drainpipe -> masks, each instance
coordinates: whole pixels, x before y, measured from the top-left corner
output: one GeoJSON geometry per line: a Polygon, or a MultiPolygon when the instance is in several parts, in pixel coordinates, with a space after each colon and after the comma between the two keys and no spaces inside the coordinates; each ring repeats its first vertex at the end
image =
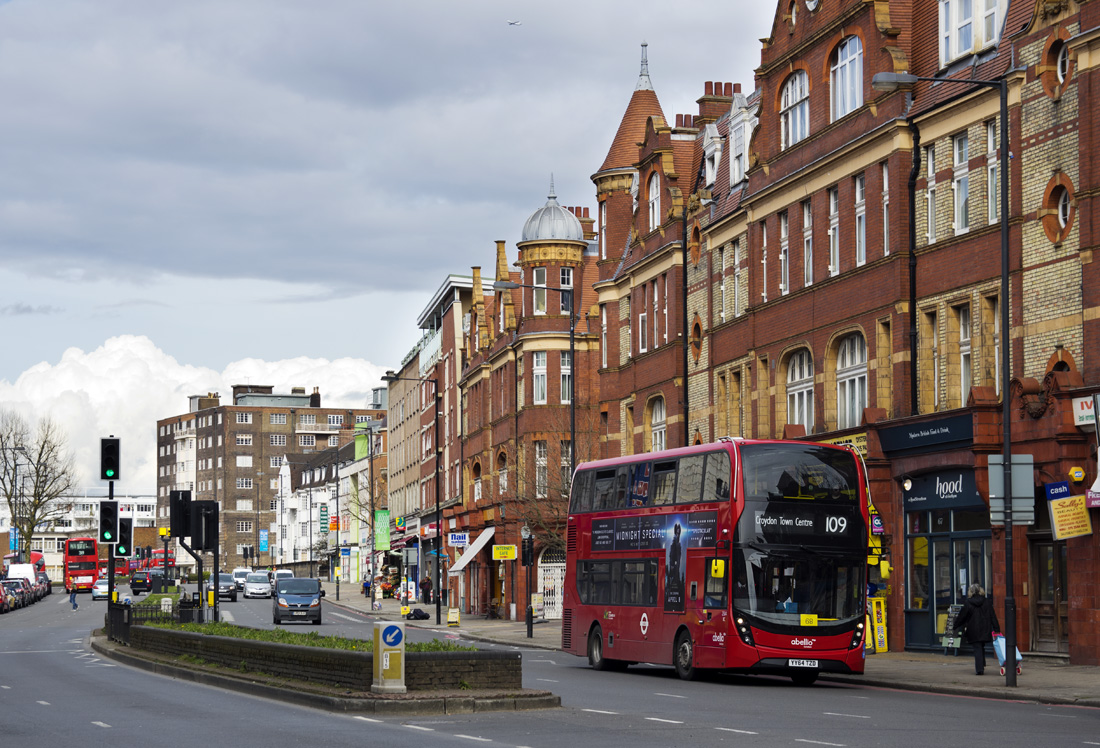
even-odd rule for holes
{"type": "Polygon", "coordinates": [[[916,289],[916,274],[917,270],[915,209],[916,203],[916,183],[921,164],[920,143],[920,131],[914,120],[910,118],[907,123],[913,137],[912,150],[912,166],[908,181],[908,197],[909,219],[908,223],[909,265],[909,334],[910,356],[910,415],[918,415],[918,365],[916,289]]]}

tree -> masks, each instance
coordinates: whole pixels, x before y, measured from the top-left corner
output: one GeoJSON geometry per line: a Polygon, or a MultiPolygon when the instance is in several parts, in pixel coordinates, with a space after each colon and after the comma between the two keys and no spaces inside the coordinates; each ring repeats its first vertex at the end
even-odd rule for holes
{"type": "Polygon", "coordinates": [[[68,448],[67,437],[60,425],[49,417],[43,418],[34,426],[15,411],[0,410],[0,492],[7,504],[12,527],[17,528],[22,538],[23,549],[30,549],[36,528],[50,526],[70,513],[74,504],[68,499],[77,483],[74,459],[68,448]]]}

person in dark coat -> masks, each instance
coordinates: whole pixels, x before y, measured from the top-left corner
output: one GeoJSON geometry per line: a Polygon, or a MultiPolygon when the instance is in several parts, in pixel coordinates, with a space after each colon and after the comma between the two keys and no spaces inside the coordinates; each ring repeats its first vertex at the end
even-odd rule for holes
{"type": "Polygon", "coordinates": [[[972,584],[968,589],[969,596],[955,621],[955,632],[965,631],[966,640],[973,646],[975,661],[975,671],[978,676],[984,674],[985,660],[984,648],[986,643],[991,643],[993,639],[992,632],[999,632],[1000,628],[998,620],[990,600],[984,596],[984,589],[978,584],[972,584]]]}

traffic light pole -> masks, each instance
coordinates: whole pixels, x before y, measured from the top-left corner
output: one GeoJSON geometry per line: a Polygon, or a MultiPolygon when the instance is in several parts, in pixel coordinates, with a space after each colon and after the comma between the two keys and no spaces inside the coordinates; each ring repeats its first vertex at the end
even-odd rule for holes
{"type": "MultiPolygon", "coordinates": [[[[115,595],[115,574],[114,551],[115,547],[114,543],[110,543],[108,547],[108,600],[111,602],[117,602],[115,595]]],[[[109,491],[108,501],[114,502],[114,480],[108,481],[109,491]]]]}
{"type": "Polygon", "coordinates": [[[194,622],[202,622],[203,618],[202,611],[204,604],[203,573],[203,563],[202,558],[185,543],[182,538],[178,538],[180,547],[191,555],[196,562],[197,568],[197,584],[199,603],[199,620],[194,622]]]}

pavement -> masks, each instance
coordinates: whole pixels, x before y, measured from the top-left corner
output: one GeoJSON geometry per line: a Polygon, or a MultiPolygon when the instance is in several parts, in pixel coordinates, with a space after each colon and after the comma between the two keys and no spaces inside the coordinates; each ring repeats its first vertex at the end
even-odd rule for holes
{"type": "MultiPolygon", "coordinates": [[[[969,654],[954,655],[938,653],[892,651],[867,655],[864,675],[821,674],[820,681],[847,683],[886,688],[1062,705],[1071,705],[1100,708],[1100,667],[1067,664],[1066,659],[1025,653],[1016,687],[1007,687],[1005,677],[999,676],[995,657],[987,656],[986,674],[978,676],[973,673],[973,657],[969,654]]],[[[406,621],[407,626],[421,629],[460,632],[464,638],[526,648],[560,650],[561,621],[537,621],[529,638],[525,621],[491,620],[481,616],[461,616],[457,626],[447,625],[448,611],[444,606],[441,612],[441,624],[435,624],[436,604],[411,604],[431,614],[430,620],[406,621]]],[[[402,620],[399,601],[387,598],[381,601],[381,610],[372,610],[371,601],[361,594],[361,586],[343,584],[340,588],[340,600],[336,599],[336,583],[323,582],[326,604],[340,606],[363,613],[378,620],[402,620]]]]}

